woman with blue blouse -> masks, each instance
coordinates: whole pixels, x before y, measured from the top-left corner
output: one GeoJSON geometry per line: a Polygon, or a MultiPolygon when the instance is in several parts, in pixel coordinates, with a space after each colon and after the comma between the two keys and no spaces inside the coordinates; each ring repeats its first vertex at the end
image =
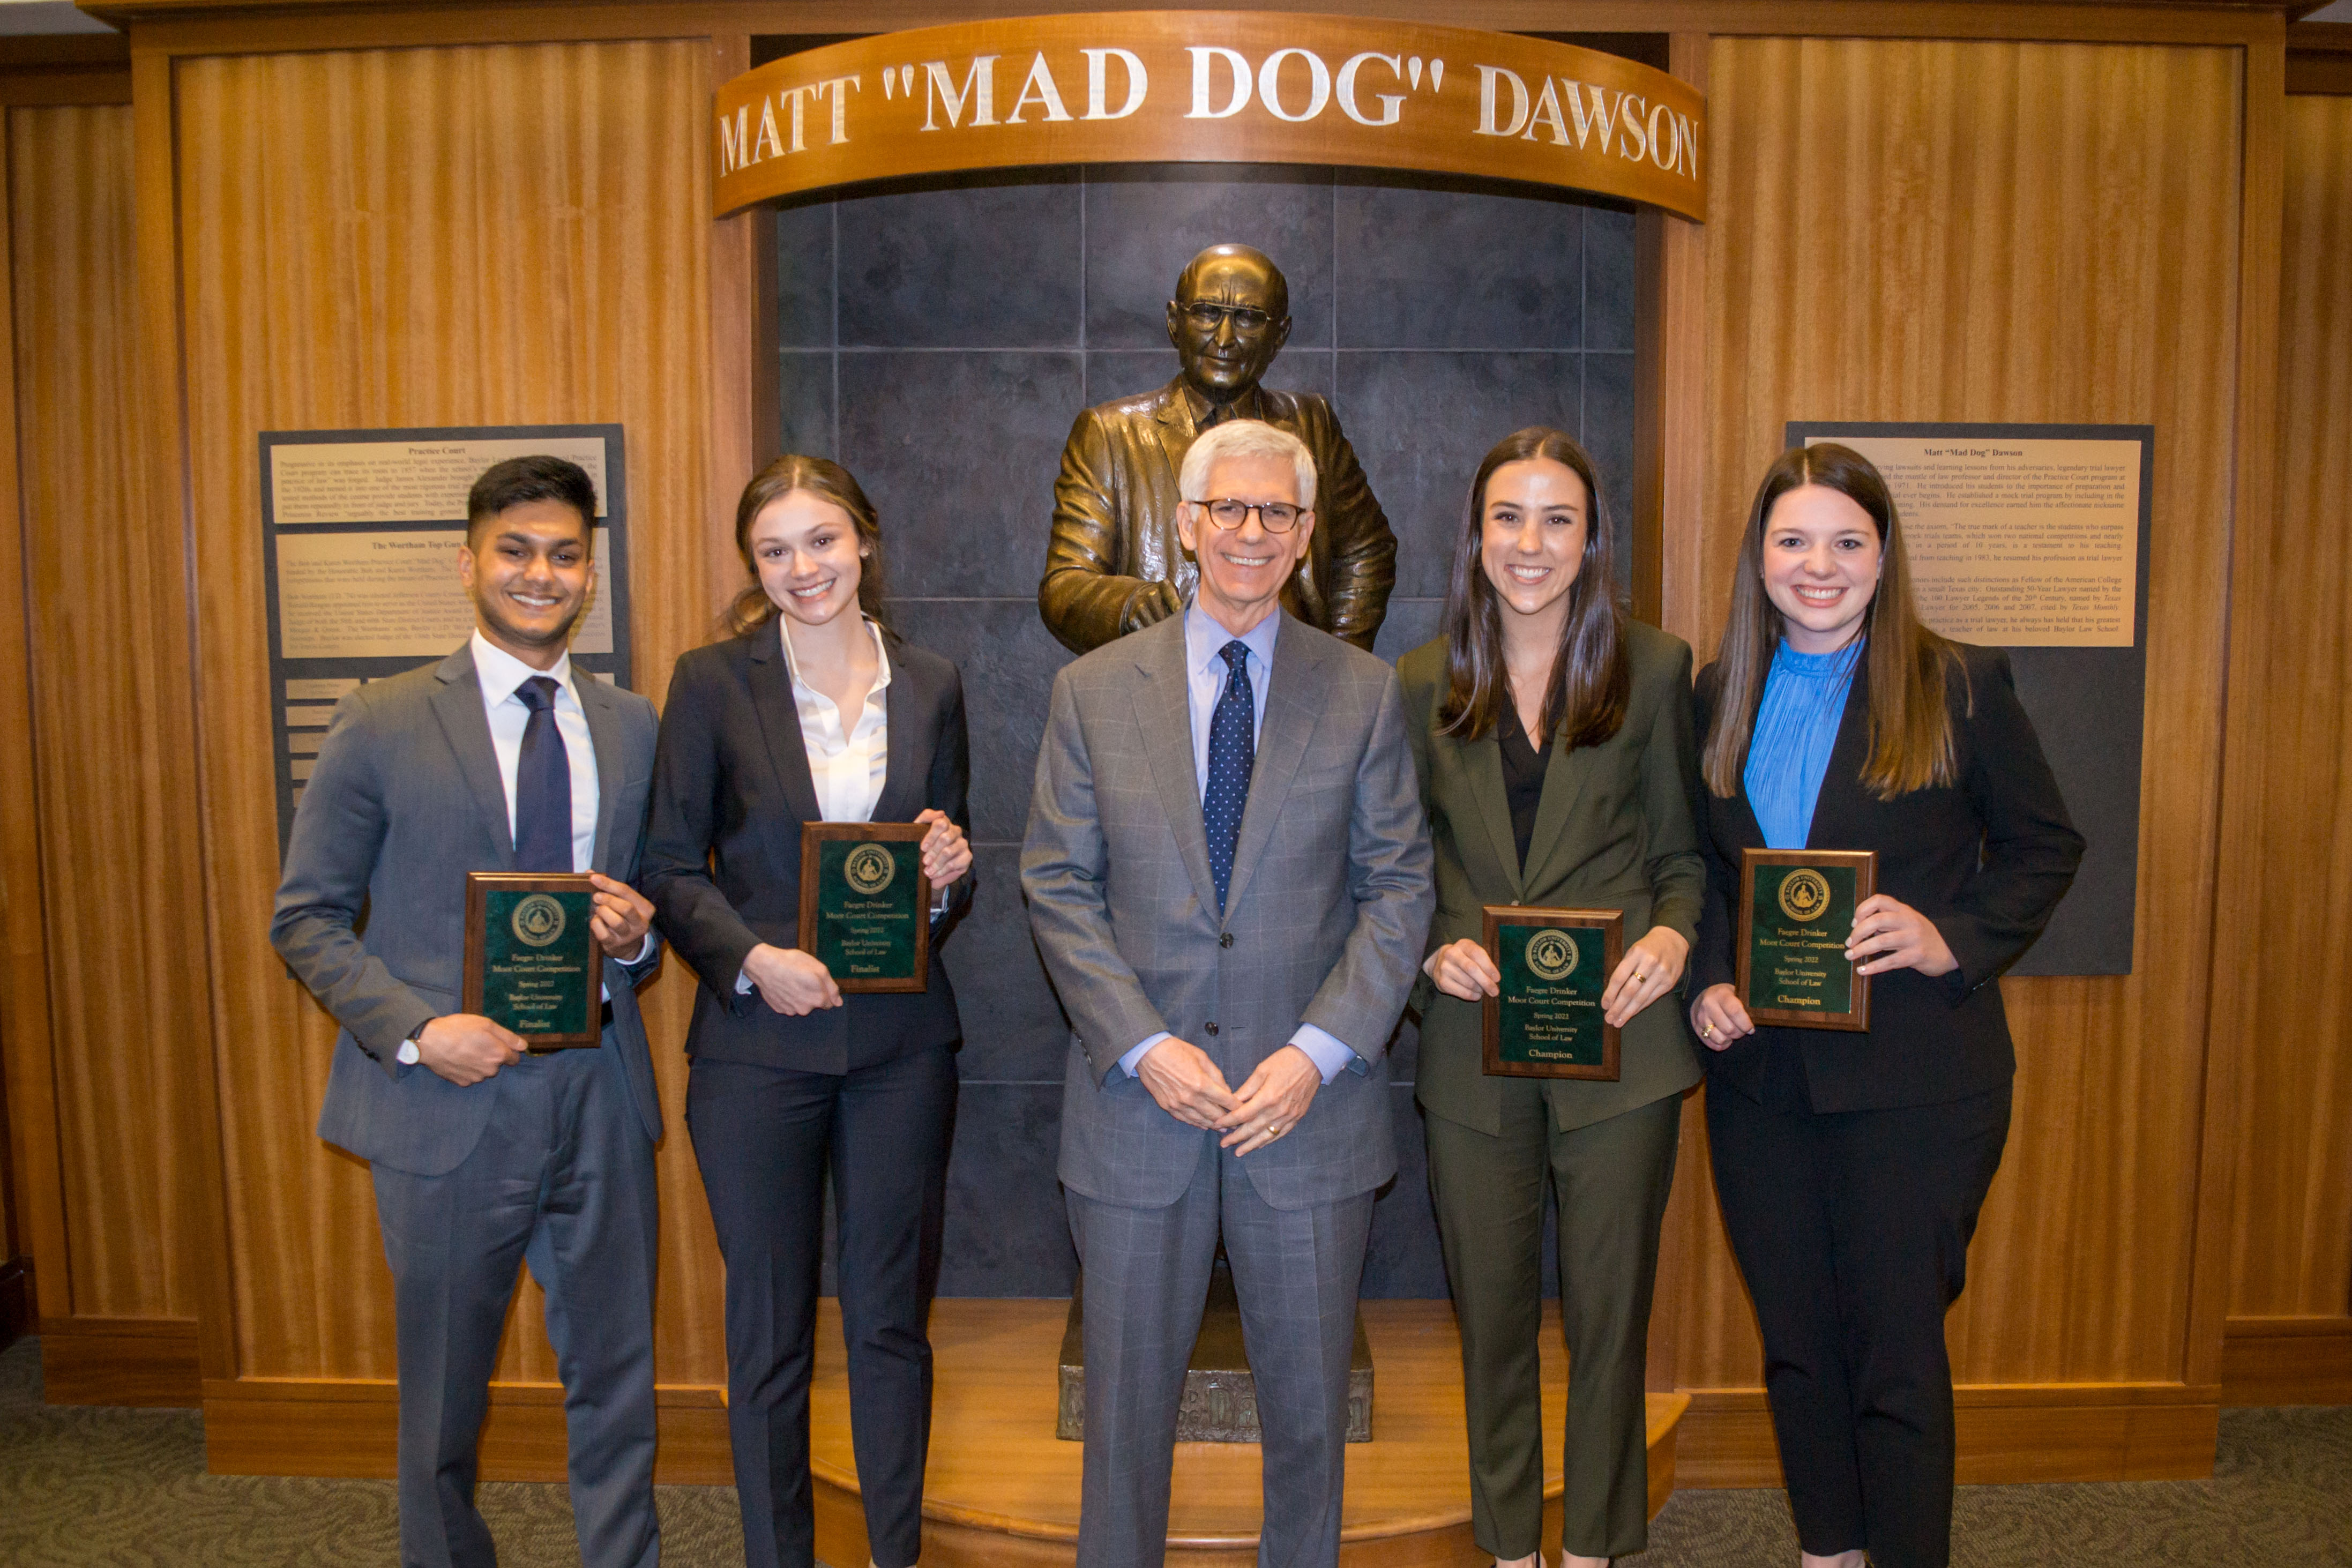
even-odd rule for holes
{"type": "Polygon", "coordinates": [[[2007,1140],[2014,1058],[1997,979],[2037,938],[2072,879],[2083,850],[2000,652],[1945,640],[1917,620],[1895,503],[1875,468],[1853,449],[1826,443],[1785,452],[1764,476],[1744,534],[1720,654],[1696,681],[1709,890],[1691,962],[1691,1021],[1706,1057],[1711,1160],[1727,1231],[1755,1305],[1765,1348],[1767,1389],[1805,1568],[1939,1568],[1948,1562],[1955,1447],[1944,1316],[1964,1284],[1967,1247],[2007,1140]],[[1755,1026],[1733,984],[1741,850],[1753,847],[1875,850],[1877,892],[1858,906],[1845,952],[1873,985],[1868,1031],[1755,1026]]]}

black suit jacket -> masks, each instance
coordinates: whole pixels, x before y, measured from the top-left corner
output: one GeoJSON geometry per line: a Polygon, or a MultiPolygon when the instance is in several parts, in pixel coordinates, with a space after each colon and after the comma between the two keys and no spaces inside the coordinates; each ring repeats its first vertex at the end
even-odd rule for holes
{"type": "MultiPolygon", "coordinates": [[[[761,942],[790,948],[797,942],[802,825],[821,818],[778,626],[772,621],[738,637],[687,653],[676,667],[661,723],[641,882],[665,938],[700,979],[687,1044],[689,1055],[806,1071],[841,1073],[961,1037],[952,988],[934,950],[927,993],[847,994],[844,1005],[795,1017],[774,1012],[755,993],[738,994],[734,984],[751,949],[761,942]]],[[[960,678],[955,666],[885,631],[893,678],[887,690],[887,772],[873,820],[904,822],[932,806],[968,826],[969,748],[960,678]]],[[[948,916],[971,900],[973,879],[969,873],[951,889],[948,916]]]]}
{"type": "MultiPolygon", "coordinates": [[[[1943,1103],[2004,1085],[2014,1072],[2013,1050],[1997,979],[2037,938],[2072,880],[2083,850],[2033,730],[2016,696],[2006,653],[1958,644],[1963,665],[1947,682],[1958,762],[1955,785],[1928,787],[1882,802],[1861,783],[1868,742],[1867,668],[1858,666],[1811,822],[1807,847],[1877,851],[1876,889],[1918,910],[1937,927],[1959,967],[1934,979],[1908,968],[1871,977],[1871,1028],[1865,1033],[1766,1026],[1721,1052],[1701,1050],[1711,1081],[1759,1100],[1769,1054],[1793,1051],[1801,1060],[1812,1109],[1823,1112],[1943,1103]]],[[[1709,890],[1693,957],[1689,994],[1736,980],[1734,942],[1742,848],[1767,847],[1743,788],[1727,799],[1702,787],[1709,890]]],[[[1696,726],[1703,748],[1719,690],[1719,667],[1710,664],[1696,682],[1696,726]]]]}

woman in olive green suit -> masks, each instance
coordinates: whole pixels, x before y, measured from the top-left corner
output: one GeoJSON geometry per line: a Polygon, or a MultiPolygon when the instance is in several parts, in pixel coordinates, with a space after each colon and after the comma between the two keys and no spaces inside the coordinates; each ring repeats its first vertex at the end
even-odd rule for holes
{"type": "Polygon", "coordinates": [[[1439,900],[1417,1002],[1423,1017],[1416,1095],[1425,1113],[1432,1191],[1462,1334],[1475,1536],[1506,1568],[1535,1568],[1541,1521],[1543,1466],[1538,1366],[1541,1224],[1546,1177],[1557,1185],[1560,1298],[1570,1360],[1562,1539],[1567,1568],[1587,1568],[1646,1546],[1644,1362],[1657,1246],[1675,1163],[1681,1097],[1701,1076],[1675,995],[1701,908],[1706,877],[1688,794],[1696,772],[1688,646],[1626,616],[1616,599],[1611,545],[1589,457],[1563,432],[1530,427],[1500,443],[1479,466],[1457,544],[1442,636],[1399,661],[1412,741],[1431,822],[1439,900]],[[1601,997],[1607,1018],[1622,1029],[1621,1078],[1615,1082],[1487,1076],[1482,1068],[1481,1002],[1501,977],[1481,943],[1484,904],[1622,910],[1628,945],[1601,997]]]}

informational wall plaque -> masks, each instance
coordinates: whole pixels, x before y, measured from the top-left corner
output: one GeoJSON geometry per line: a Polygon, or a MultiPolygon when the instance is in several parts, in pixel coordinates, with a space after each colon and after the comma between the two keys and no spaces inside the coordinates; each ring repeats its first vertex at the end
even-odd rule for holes
{"type": "Polygon", "coordinates": [[[599,425],[261,433],[259,449],[280,849],[338,701],[359,685],[440,659],[467,641],[476,623],[472,604],[460,581],[457,551],[464,542],[467,497],[475,479],[491,465],[512,457],[543,454],[568,458],[585,468],[597,492],[593,588],[570,649],[576,668],[629,685],[626,494],[621,426],[599,425]]]}
{"type": "Polygon", "coordinates": [[[2133,968],[2153,442],[2151,426],[1796,422],[1787,427],[1790,444],[1837,441],[1864,454],[1885,475],[1899,512],[1921,616],[1936,631],[1963,642],[2008,649],[2017,687],[2087,851],[2075,880],[2042,938],[2011,972],[2020,974],[2129,973],[2133,968]]]}
{"type": "Polygon", "coordinates": [[[2137,642],[2142,438],[1952,437],[1936,435],[1874,436],[1849,434],[1837,438],[1871,459],[1896,495],[1921,616],[1934,629],[1958,640],[2000,647],[2131,647],[2137,642]]]}
{"type": "Polygon", "coordinates": [[[716,95],[713,142],[719,212],[846,184],[970,169],[1118,162],[1285,163],[1418,170],[1507,179],[1617,196],[1700,220],[1706,216],[1705,96],[1674,76],[1618,56],[1532,37],[1401,21],[1238,11],[1102,13],[995,19],[868,37],[787,56],[722,83],[716,95]]]}

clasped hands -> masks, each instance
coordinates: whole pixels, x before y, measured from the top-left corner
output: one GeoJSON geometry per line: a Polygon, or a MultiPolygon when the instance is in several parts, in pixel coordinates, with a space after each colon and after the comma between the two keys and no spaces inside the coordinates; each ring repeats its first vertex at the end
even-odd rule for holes
{"type": "Polygon", "coordinates": [[[1230,1089],[1215,1061],[1197,1047],[1173,1036],[1154,1045],[1138,1062],[1138,1077],[1160,1108],[1189,1126],[1224,1132],[1220,1144],[1244,1157],[1287,1132],[1305,1115],[1321,1082],[1321,1072],[1304,1050],[1288,1044],[1264,1059],[1238,1089],[1230,1089]]]}
{"type": "MultiPolygon", "coordinates": [[[[484,1016],[455,1013],[432,1019],[415,1037],[420,1063],[448,1081],[465,1088],[485,1080],[526,1053],[522,1038],[484,1016]]],[[[593,872],[588,875],[593,890],[591,929],[606,955],[618,962],[634,962],[643,950],[654,910],[650,900],[616,879],[593,872]]]]}
{"type": "MultiPolygon", "coordinates": [[[[763,943],[754,946],[744,961],[742,972],[772,1011],[796,1017],[843,1005],[843,995],[826,966],[811,952],[763,943]]],[[[967,834],[941,812],[932,807],[919,814],[914,821],[929,825],[920,845],[924,873],[935,889],[960,879],[971,867],[972,857],[967,834]]]]}
{"type": "MultiPolygon", "coordinates": [[[[1671,928],[1655,926],[1627,948],[1601,997],[1606,1023],[1619,1028],[1679,983],[1688,955],[1689,942],[1671,928]]],[[[1463,939],[1438,948],[1424,961],[1423,969],[1443,993],[1466,1002],[1499,994],[1501,975],[1495,960],[1477,941],[1463,939]]]]}
{"type": "MultiPolygon", "coordinates": [[[[1859,904],[1845,946],[1845,957],[1856,964],[1855,973],[1865,976],[1908,968],[1935,978],[1958,969],[1958,962],[1935,924],[1917,910],[1887,895],[1878,893],[1859,904]]],[[[1704,1045],[1718,1052],[1754,1031],[1754,1025],[1732,984],[1719,984],[1708,988],[1691,1005],[1691,1023],[1704,1045]]]]}

